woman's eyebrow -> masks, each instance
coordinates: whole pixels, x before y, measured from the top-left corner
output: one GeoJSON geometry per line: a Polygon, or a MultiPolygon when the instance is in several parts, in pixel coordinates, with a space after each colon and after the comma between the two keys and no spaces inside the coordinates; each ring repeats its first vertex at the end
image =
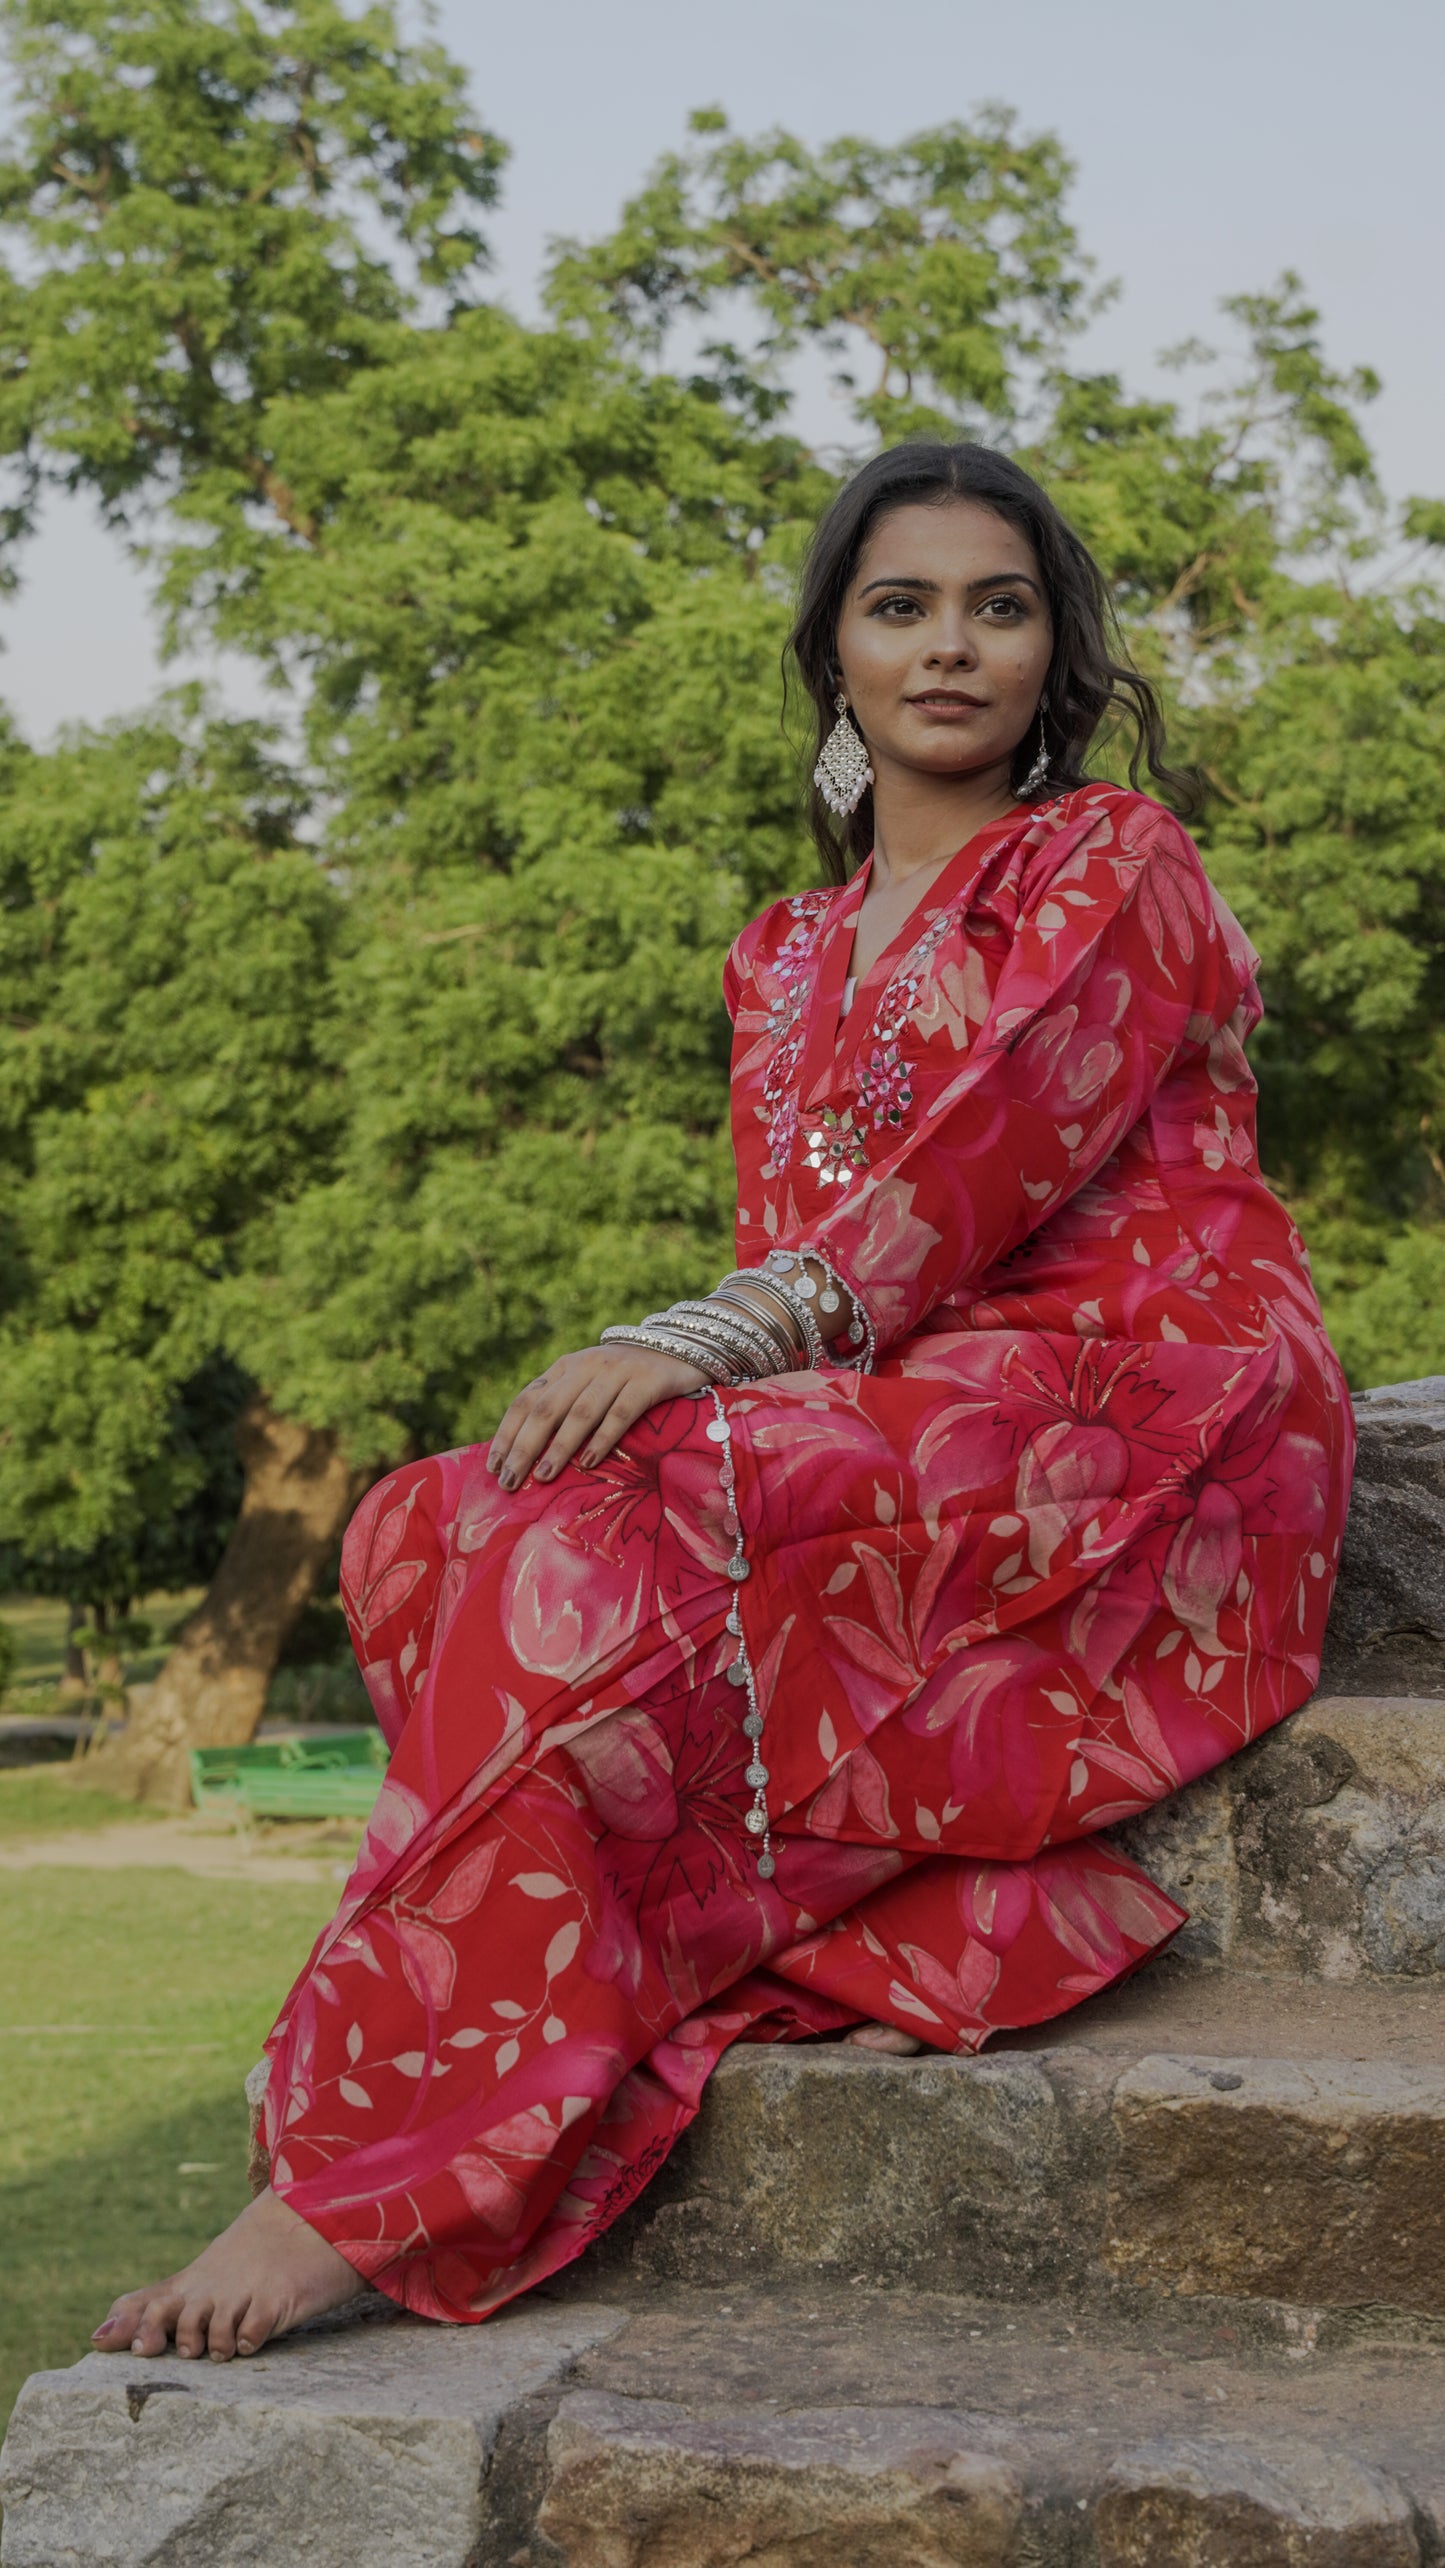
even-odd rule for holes
{"type": "Polygon", "coordinates": [[[1043,593],[1041,587],[1031,576],[1018,570],[1004,570],[967,584],[970,595],[984,588],[993,588],[1007,584],[1026,586],[1042,599],[1043,593]]]}
{"type": "MultiPolygon", "coordinates": [[[[1041,598],[1043,593],[1038,583],[1029,575],[1017,570],[1004,570],[967,583],[967,593],[971,595],[982,590],[1009,584],[1026,586],[1041,598]]],[[[940,594],[940,582],[903,575],[897,577],[876,579],[866,584],[858,595],[865,596],[880,588],[905,589],[928,594],[940,594]]]]}

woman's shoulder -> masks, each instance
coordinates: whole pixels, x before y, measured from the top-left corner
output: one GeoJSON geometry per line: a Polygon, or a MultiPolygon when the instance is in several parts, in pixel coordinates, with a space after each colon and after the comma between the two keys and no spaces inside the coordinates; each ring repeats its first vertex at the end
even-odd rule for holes
{"type": "Polygon", "coordinates": [[[1025,908],[1057,879],[1092,880],[1101,888],[1111,879],[1121,895],[1153,863],[1207,881],[1201,857],[1181,819],[1165,805],[1140,790],[1093,779],[1039,807],[1031,824],[1018,844],[1013,876],[1025,908]]]}
{"type": "Polygon", "coordinates": [[[811,950],[825,922],[831,905],[845,886],[812,887],[780,897],[751,919],[735,939],[728,960],[729,973],[744,976],[786,954],[801,957],[811,950]]]}
{"type": "Polygon", "coordinates": [[[1078,822],[1090,823],[1099,843],[1132,851],[1163,843],[1194,845],[1182,821],[1170,808],[1136,787],[1116,785],[1105,780],[1092,780],[1068,791],[1041,809],[1040,817],[1052,817],[1057,828],[1073,828],[1078,822]]]}

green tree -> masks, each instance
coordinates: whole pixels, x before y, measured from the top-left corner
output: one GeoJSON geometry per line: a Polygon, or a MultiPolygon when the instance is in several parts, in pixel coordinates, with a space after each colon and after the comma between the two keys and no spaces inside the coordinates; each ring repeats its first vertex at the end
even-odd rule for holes
{"type": "Polygon", "coordinates": [[[461,292],[485,256],[473,214],[494,200],[503,149],[466,112],[461,75],[434,44],[405,45],[389,6],[349,14],[330,0],[201,0],[5,0],[0,12],[12,82],[13,148],[0,162],[0,223],[25,256],[0,305],[0,446],[16,460],[22,510],[48,481],[94,492],[109,517],[127,527],[163,493],[180,515],[223,516],[257,502],[305,543],[314,529],[276,468],[267,422],[275,401],[317,394],[389,358],[422,290],[461,292]]]}
{"type": "Polygon", "coordinates": [[[1016,421],[1022,384],[1048,364],[1091,309],[1090,268],[1063,207],[1073,167],[1053,136],[1020,137],[1012,111],[994,106],[886,148],[849,136],[815,150],[782,129],[753,142],[732,133],[719,109],[694,113],[690,148],[663,158],[609,240],[564,247],[551,268],[549,300],[559,315],[614,334],[623,345],[661,353],[674,323],[751,306],[758,334],[745,350],[725,339],[705,347],[712,378],[762,416],[786,407],[784,361],[810,340],[837,359],[835,378],[861,420],[884,442],[911,435],[1005,430],[1016,421]]]}
{"type": "Polygon", "coordinates": [[[725,1250],[730,1198],[719,960],[735,925],[768,894],[805,879],[796,755],[773,710],[791,585],[806,532],[837,476],[788,431],[788,360],[808,340],[834,352],[862,439],[933,427],[1006,437],[1046,474],[1108,567],[1121,614],[1212,780],[1205,844],[1263,951],[1274,1022],[1262,1054],[1270,1161],[1309,1220],[1352,1362],[1377,1365],[1438,1246],[1438,977],[1438,609],[1396,578],[1359,413],[1371,380],[1333,373],[1297,283],[1230,307],[1241,345],[1203,397],[1144,403],[1063,363],[1092,287],[1067,215],[1068,162],[995,111],[891,149],[736,138],[708,114],[603,242],[558,253],[545,325],[529,328],[483,301],[476,221],[501,162],[437,51],[403,46],[385,10],[5,0],[19,71],[19,140],[0,182],[16,263],[0,309],[0,441],[14,462],[16,529],[48,479],[86,490],[151,549],[168,624],[246,650],[299,697],[306,787],[249,730],[178,712],[37,761],[17,748],[5,991],[18,1042],[5,1127],[16,1211],[0,1243],[15,1429],[0,1453],[0,1537],[133,1594],[143,1532],[193,1519],[205,1472],[177,1425],[211,1385],[246,1448],[245,1498],[206,1603],[123,1751],[133,1783],[178,1791],[188,1739],[246,1735],[278,1645],[361,1477],[405,1454],[487,1431],[518,1376],[614,1314],[706,1280],[725,1250]],[[173,952],[140,926],[182,893],[187,925],[173,952]],[[53,1433],[45,1386],[72,1403],[53,1433]]]}
{"type": "Polygon", "coordinates": [[[257,1216],[313,1178],[337,1143],[343,1106],[322,1038],[344,903],[296,831],[302,803],[295,775],[272,758],[258,726],[206,722],[192,696],[154,720],[75,740],[45,758],[12,747],[0,815],[0,1161],[6,1169],[0,1359],[0,1529],[23,1583],[71,1598],[101,1635],[114,1630],[140,1595],[229,1569],[179,1647],[168,1684],[189,1689],[196,1736],[255,1723],[273,1657],[310,1590],[305,1577],[277,1578],[275,1552],[288,1539],[312,1579],[336,1541],[355,1479],[328,1434],[279,1419],[228,1349],[225,1300],[257,1216]],[[268,1573],[233,1607],[247,1555],[264,1556],[268,1573]]]}

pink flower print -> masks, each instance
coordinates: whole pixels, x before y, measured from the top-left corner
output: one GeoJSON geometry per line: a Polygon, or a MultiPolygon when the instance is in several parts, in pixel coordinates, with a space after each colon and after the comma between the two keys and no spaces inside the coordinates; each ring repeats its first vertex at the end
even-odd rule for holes
{"type": "Polygon", "coordinates": [[[1104,1503],[1120,1494],[1129,1472],[1129,1449],[1125,1437],[1108,1425],[1060,1421],[1037,1432],[1019,1460],[1014,1502],[1027,1527],[1029,1563],[1036,1578],[1047,1575],[1062,1544],[1078,1540],[1097,1518],[1104,1503]]]}
{"type": "Polygon", "coordinates": [[[950,1603],[936,1632],[933,1628],[935,1610],[946,1589],[960,1539],[954,1525],[942,1524],[929,1543],[923,1564],[905,1586],[891,1558],[871,1540],[854,1539],[852,1561],[836,1568],[824,1593],[856,1596],[858,1612],[834,1611],[823,1618],[838,1672],[845,1682],[852,1711],[865,1732],[875,1726],[899,1699],[910,1694],[957,1616],[956,1602],[950,1603]]]}
{"type": "Polygon", "coordinates": [[[646,1712],[617,1712],[571,1740],[567,1754],[582,1773],[589,1802],[608,1831],[631,1838],[660,1840],[674,1836],[678,1823],[678,1804],[666,1734],[646,1712]]]}
{"type": "Polygon", "coordinates": [[[598,1668],[659,1615],[659,1551],[677,1568],[693,1564],[702,1583],[721,1574],[729,1549],[722,1520],[713,1448],[698,1445],[698,1414],[692,1403],[679,1400],[661,1404],[589,1475],[563,1474],[546,1506],[520,1531],[508,1560],[502,1592],[503,1624],[511,1647],[526,1670],[570,1681],[598,1668]]]}
{"type": "Polygon", "coordinates": [[[594,1941],[582,1964],[589,1977],[635,1988],[648,1953],[659,1957],[672,1991],[690,2011],[738,1967],[738,1956],[751,1953],[763,1931],[758,1889],[738,1818],[746,1798],[741,1779],[746,1752],[733,1688],[714,1680],[694,1693],[672,1738],[650,1714],[617,1713],[569,1741],[567,1752],[600,1831],[597,1862],[605,1898],[594,1941]]]}
{"type": "Polygon", "coordinates": [[[846,1261],[845,1280],[858,1286],[884,1338],[897,1334],[893,1322],[895,1302],[901,1318],[910,1306],[917,1277],[932,1250],[940,1245],[941,1233],[915,1212],[916,1184],[900,1176],[883,1176],[867,1190],[866,1201],[859,1199],[861,1215],[855,1232],[852,1228],[853,1202],[840,1209],[840,1217],[847,1220],[850,1232],[837,1234],[846,1261]]]}
{"type": "MultiPolygon", "coordinates": [[[[1020,1095],[1038,1104],[1055,1106],[1061,1114],[1089,1104],[1103,1092],[1124,1060],[1122,1045],[1108,1027],[1097,1022],[1080,1023],[1077,1006],[1062,1006],[1032,1029],[1016,1047],[1014,1060],[1020,1095]]],[[[1120,996],[1126,1004],[1131,996],[1126,982],[1120,996]]]]}
{"type": "Polygon", "coordinates": [[[1165,1563],[1162,1585],[1165,1600],[1202,1655],[1215,1658],[1225,1653],[1218,1627],[1220,1611],[1226,1602],[1232,1602],[1244,1561],[1243,1518],[1238,1495],[1219,1481],[1210,1481],[1200,1491],[1193,1515],[1175,1532],[1165,1563]]]}

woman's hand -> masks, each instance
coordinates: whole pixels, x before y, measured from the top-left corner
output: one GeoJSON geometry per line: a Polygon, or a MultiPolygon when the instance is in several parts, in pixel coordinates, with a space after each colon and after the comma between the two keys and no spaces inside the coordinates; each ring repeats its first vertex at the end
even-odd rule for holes
{"type": "Polygon", "coordinates": [[[705,1377],[686,1363],[637,1346],[591,1347],[562,1357],[522,1390],[507,1409],[491,1441],[487,1466],[508,1490],[519,1488],[533,1470],[540,1481],[552,1480],[574,1456],[587,1468],[603,1459],[635,1421],[658,1402],[697,1391],[705,1377]]]}

